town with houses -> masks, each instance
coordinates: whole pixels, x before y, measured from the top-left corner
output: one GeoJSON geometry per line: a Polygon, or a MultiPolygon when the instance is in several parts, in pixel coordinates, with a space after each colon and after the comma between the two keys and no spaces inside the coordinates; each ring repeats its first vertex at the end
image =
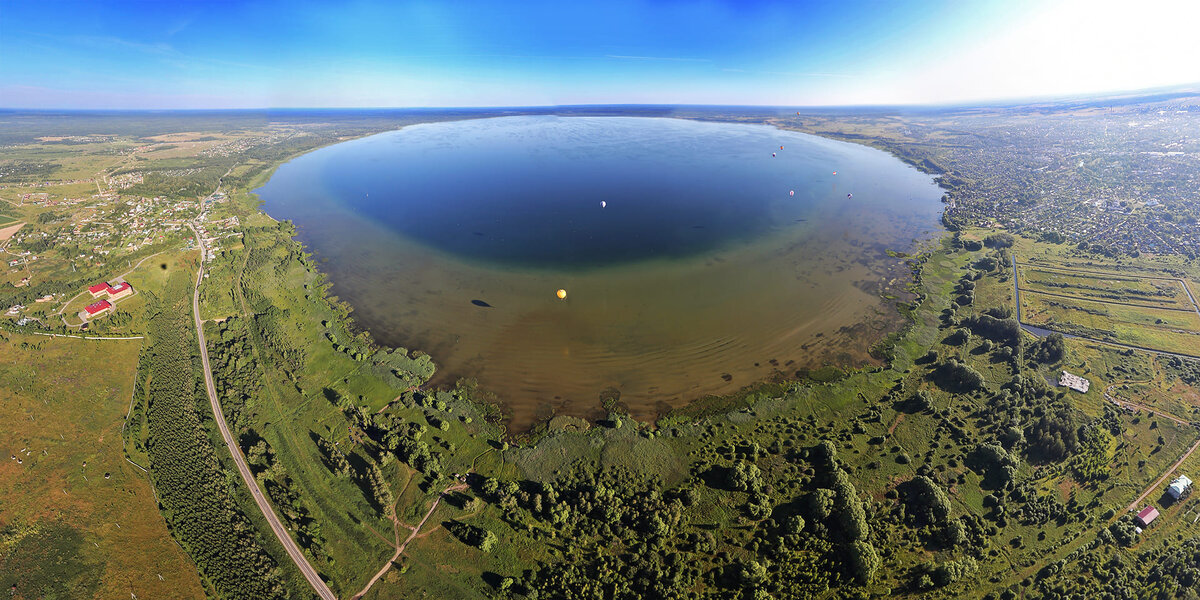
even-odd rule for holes
{"type": "Polygon", "coordinates": [[[899,116],[869,112],[849,118],[802,117],[799,126],[790,119],[769,119],[772,124],[889,149],[923,171],[936,175],[946,189],[944,222],[950,227],[998,227],[1033,237],[1073,243],[1109,255],[1143,253],[1200,256],[1200,119],[1194,118],[1200,111],[1195,96],[1185,94],[1136,103],[1106,101],[1007,107],[960,111],[914,111],[899,116]]]}
{"type": "MultiPolygon", "coordinates": [[[[60,197],[48,192],[23,192],[16,196],[17,206],[29,205],[51,210],[41,213],[37,223],[28,223],[12,232],[0,245],[8,271],[8,284],[15,288],[29,287],[42,273],[69,270],[73,273],[88,272],[122,271],[148,251],[172,242],[185,250],[196,246],[189,225],[194,226],[206,245],[203,260],[212,261],[221,250],[221,240],[230,237],[240,238],[238,216],[209,221],[213,205],[228,200],[220,190],[198,201],[130,196],[119,192],[143,181],[141,174],[134,173],[104,179],[109,188],[99,193],[76,197],[60,197]]],[[[35,321],[50,326],[58,316],[69,327],[86,327],[89,322],[117,311],[122,300],[135,295],[136,289],[119,277],[91,285],[86,290],[95,301],[79,309],[77,322],[62,316],[69,303],[79,295],[79,290],[66,290],[37,297],[31,304],[19,303],[5,307],[4,315],[23,325],[35,321]]]]}
{"type": "Polygon", "coordinates": [[[1196,204],[1200,197],[1200,130],[1195,119],[1184,118],[1197,108],[1188,104],[1171,104],[1141,113],[1102,110],[1075,116],[1021,120],[993,118],[983,115],[964,120],[963,135],[983,136],[988,143],[945,152],[942,159],[953,173],[968,176],[972,185],[951,192],[947,218],[971,225],[997,226],[1034,236],[1061,235],[1063,239],[1125,253],[1200,255],[1200,210],[1196,204]]]}

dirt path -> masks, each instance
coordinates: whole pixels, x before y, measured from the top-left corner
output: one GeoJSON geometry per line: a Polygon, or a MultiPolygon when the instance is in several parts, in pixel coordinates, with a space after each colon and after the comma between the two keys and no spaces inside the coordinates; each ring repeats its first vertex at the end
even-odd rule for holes
{"type": "Polygon", "coordinates": [[[0,242],[6,241],[10,238],[25,225],[25,222],[18,222],[14,224],[0,228],[0,242]]]}
{"type": "Polygon", "coordinates": [[[1177,417],[1158,409],[1130,401],[1118,399],[1110,394],[1110,390],[1119,385],[1123,385],[1129,383],[1147,383],[1145,382],[1123,382],[1110,385],[1105,388],[1103,392],[1104,397],[1110,402],[1115,405],[1122,408],[1137,410],[1143,410],[1168,419],[1178,424],[1188,426],[1193,425],[1193,423],[1184,419],[1177,417]]]}
{"type": "MultiPolygon", "coordinates": [[[[1122,408],[1146,411],[1158,417],[1162,417],[1184,426],[1196,426],[1192,422],[1151,407],[1137,403],[1116,398],[1109,393],[1115,386],[1133,383],[1146,383],[1146,381],[1127,381],[1125,382],[1115,383],[1106,387],[1103,392],[1104,397],[1110,402],[1122,408]]],[[[1164,481],[1177,470],[1180,465],[1200,446],[1200,438],[1164,473],[1153,483],[1144,490],[1127,508],[1127,512],[1135,510],[1143,501],[1148,496],[1161,486],[1164,481]]]]}
{"type": "MultiPolygon", "coordinates": [[[[360,600],[370,589],[392,566],[400,557],[410,542],[417,538],[421,529],[437,507],[444,496],[451,492],[465,490],[468,486],[464,483],[457,483],[449,486],[440,493],[422,519],[415,527],[411,527],[411,533],[403,542],[398,545],[395,553],[366,585],[359,593],[353,596],[351,600],[360,600]]],[[[393,521],[396,518],[393,513],[393,521]]]]}
{"type": "Polygon", "coordinates": [[[1139,497],[1126,508],[1126,512],[1130,512],[1135,511],[1145,498],[1160,488],[1164,481],[1175,472],[1178,468],[1200,445],[1200,439],[1196,439],[1198,440],[1161,476],[1152,484],[1145,489],[1139,497]]]}
{"type": "Polygon", "coordinates": [[[110,336],[106,337],[102,336],[83,336],[63,334],[36,332],[31,332],[35,335],[39,335],[51,337],[60,337],[90,340],[137,340],[144,339],[144,336],[132,336],[122,337],[110,336]]]}

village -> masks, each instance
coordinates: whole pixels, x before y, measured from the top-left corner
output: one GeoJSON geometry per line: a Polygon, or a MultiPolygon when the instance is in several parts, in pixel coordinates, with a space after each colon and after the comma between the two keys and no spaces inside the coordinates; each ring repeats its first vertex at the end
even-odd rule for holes
{"type": "Polygon", "coordinates": [[[77,312],[78,320],[61,319],[66,326],[86,328],[89,322],[117,311],[119,301],[136,294],[136,290],[115,272],[125,270],[167,244],[177,244],[184,249],[192,249],[195,243],[188,225],[194,225],[205,243],[205,261],[212,260],[221,250],[222,240],[231,237],[240,238],[240,222],[236,215],[209,222],[213,206],[228,200],[220,190],[200,200],[173,199],[124,195],[120,191],[142,181],[138,174],[106,178],[107,190],[84,196],[65,196],[48,192],[23,192],[15,197],[17,207],[30,206],[46,209],[35,218],[9,227],[7,239],[0,240],[0,253],[7,268],[6,284],[19,289],[52,289],[49,293],[26,299],[19,295],[17,301],[4,308],[3,316],[14,319],[20,326],[35,322],[50,327],[82,291],[49,284],[63,280],[76,280],[90,272],[105,280],[86,289],[95,301],[77,312]]]}

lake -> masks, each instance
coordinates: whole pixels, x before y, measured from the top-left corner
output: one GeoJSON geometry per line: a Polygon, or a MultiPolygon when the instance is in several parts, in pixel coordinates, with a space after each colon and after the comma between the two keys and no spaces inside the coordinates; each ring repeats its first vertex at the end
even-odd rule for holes
{"type": "Polygon", "coordinates": [[[941,191],[930,177],[879,150],[764,126],[654,118],[533,116],[423,124],[326,147],[284,163],[258,192],[270,216],[295,221],[300,239],[316,255],[337,296],[353,305],[357,322],[382,343],[426,351],[439,363],[438,383],[471,376],[498,398],[518,430],[552,415],[601,416],[601,398],[617,398],[633,415],[645,419],[708,394],[724,394],[761,380],[826,365],[853,367],[870,364],[869,347],[901,324],[891,296],[902,297],[909,275],[903,261],[887,256],[886,250],[907,251],[940,231],[941,191]]]}

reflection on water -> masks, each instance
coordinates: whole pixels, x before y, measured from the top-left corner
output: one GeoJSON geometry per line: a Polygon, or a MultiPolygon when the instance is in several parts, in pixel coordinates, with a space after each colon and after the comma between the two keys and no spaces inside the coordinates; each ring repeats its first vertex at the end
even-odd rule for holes
{"type": "Polygon", "coordinates": [[[518,428],[555,413],[595,416],[601,395],[616,392],[635,415],[643,418],[710,393],[726,393],[767,376],[830,363],[856,365],[868,362],[867,350],[898,318],[879,295],[902,271],[884,249],[906,249],[936,227],[940,193],[930,179],[879,151],[765,127],[640,118],[517,117],[417,126],[316,151],[285,164],[259,193],[271,215],[296,221],[302,240],[319,256],[338,296],[354,305],[356,317],[380,342],[425,350],[440,364],[442,380],[471,375],[502,399],[518,428]]]}

